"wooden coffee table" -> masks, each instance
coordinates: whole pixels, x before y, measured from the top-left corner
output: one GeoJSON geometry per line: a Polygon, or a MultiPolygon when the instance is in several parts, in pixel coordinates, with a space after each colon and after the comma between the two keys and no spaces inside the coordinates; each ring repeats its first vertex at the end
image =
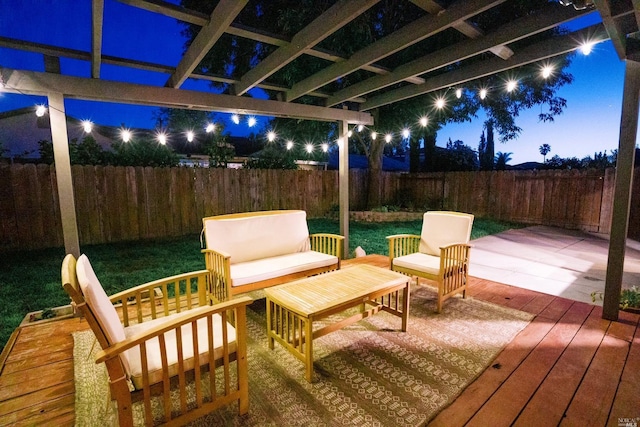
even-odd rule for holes
{"type": "Polygon", "coordinates": [[[303,279],[266,289],[267,313],[267,329],[270,349],[274,349],[274,341],[278,341],[294,355],[306,364],[306,380],[311,382],[313,373],[313,340],[334,331],[341,329],[381,310],[394,314],[402,319],[402,332],[407,330],[410,294],[409,289],[410,277],[390,270],[368,265],[358,265],[347,268],[303,279]],[[336,322],[314,330],[314,322],[355,307],[360,307],[359,312],[336,322]]]}

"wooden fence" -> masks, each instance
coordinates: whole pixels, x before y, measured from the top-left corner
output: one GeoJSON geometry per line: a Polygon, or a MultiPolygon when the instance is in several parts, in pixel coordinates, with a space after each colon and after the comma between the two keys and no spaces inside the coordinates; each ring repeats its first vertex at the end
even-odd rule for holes
{"type": "MultiPolygon", "coordinates": [[[[81,245],[195,234],[200,233],[203,217],[217,214],[274,209],[304,209],[310,218],[326,216],[338,203],[338,173],[334,171],[304,171],[80,166],[72,167],[78,225],[81,245]]],[[[613,168],[605,172],[583,171],[514,171],[438,173],[426,174],[384,173],[381,188],[384,205],[411,204],[416,210],[443,209],[471,212],[477,216],[533,224],[543,224],[603,233],[609,233],[614,174],[613,168]]],[[[63,246],[54,167],[47,165],[6,165],[0,165],[0,227],[1,251],[63,246]]],[[[367,186],[366,171],[352,170],[350,174],[350,210],[363,210],[366,203],[367,186]]],[[[640,219],[632,215],[631,224],[640,229],[640,219]]]]}

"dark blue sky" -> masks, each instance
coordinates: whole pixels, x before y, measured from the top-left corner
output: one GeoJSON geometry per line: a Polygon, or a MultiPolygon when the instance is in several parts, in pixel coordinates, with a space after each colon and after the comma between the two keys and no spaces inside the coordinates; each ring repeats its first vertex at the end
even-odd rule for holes
{"type": "MultiPolygon", "coordinates": [[[[560,95],[567,99],[568,106],[564,114],[551,123],[537,123],[538,109],[526,112],[516,121],[523,131],[518,140],[496,145],[496,151],[512,152],[512,164],[543,159],[537,147],[546,142],[552,146],[551,155],[584,157],[595,152],[617,148],[624,73],[624,63],[618,59],[610,42],[598,44],[589,57],[577,53],[570,69],[575,78],[574,83],[562,89],[560,95]]],[[[17,38],[90,52],[91,36],[91,1],[69,0],[0,0],[0,36],[17,38]]],[[[177,65],[183,50],[182,26],[174,19],[123,4],[113,0],[105,0],[103,44],[103,54],[135,59],[172,66],[177,65]]],[[[67,113],[79,119],[89,119],[102,125],[154,128],[153,113],[157,108],[119,104],[74,100],[66,100],[67,113]]],[[[157,85],[163,85],[168,75],[102,64],[101,78],[157,85]]],[[[438,133],[438,145],[445,145],[448,139],[459,140],[476,149],[482,130],[483,116],[469,124],[448,125],[438,133]]],[[[44,71],[42,55],[0,48],[0,66],[11,68],[44,71]]],[[[46,98],[12,94],[0,93],[0,112],[47,102],[46,98]]],[[[90,62],[61,58],[62,73],[88,77],[90,73],[90,62]]],[[[245,135],[262,127],[264,117],[256,127],[249,129],[245,123],[236,125],[227,120],[226,129],[233,135],[245,135]]],[[[188,89],[211,90],[208,82],[187,80],[183,86],[188,89]]],[[[596,13],[582,20],[574,28],[600,21],[596,13]]]]}

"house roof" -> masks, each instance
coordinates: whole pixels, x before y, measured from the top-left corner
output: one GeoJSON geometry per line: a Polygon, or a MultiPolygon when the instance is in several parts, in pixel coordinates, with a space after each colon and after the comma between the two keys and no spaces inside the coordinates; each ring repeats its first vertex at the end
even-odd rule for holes
{"type": "MultiPolygon", "coordinates": [[[[0,140],[3,144],[4,153],[0,153],[0,157],[18,157],[26,159],[35,159],[40,157],[39,148],[39,141],[45,140],[52,143],[52,138],[49,118],[47,116],[37,117],[33,108],[22,108],[0,113],[0,140]]],[[[80,143],[86,135],[82,126],[81,121],[67,114],[66,119],[68,137],[70,141],[76,140],[80,143]]],[[[112,140],[109,136],[107,128],[94,125],[91,135],[100,146],[106,150],[110,149],[112,140]]]]}

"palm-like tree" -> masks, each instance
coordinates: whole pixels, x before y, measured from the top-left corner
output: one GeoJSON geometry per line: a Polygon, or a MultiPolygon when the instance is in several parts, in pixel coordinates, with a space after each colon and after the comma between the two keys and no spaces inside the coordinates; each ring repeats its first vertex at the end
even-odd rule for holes
{"type": "Polygon", "coordinates": [[[545,143],[546,144],[542,144],[539,148],[540,153],[543,155],[543,163],[546,163],[546,155],[551,151],[551,147],[550,145],[545,143]]]}
{"type": "Polygon", "coordinates": [[[510,152],[506,153],[501,152],[497,152],[494,159],[495,167],[496,170],[505,170],[508,162],[511,161],[511,155],[514,154],[510,152]]]}

